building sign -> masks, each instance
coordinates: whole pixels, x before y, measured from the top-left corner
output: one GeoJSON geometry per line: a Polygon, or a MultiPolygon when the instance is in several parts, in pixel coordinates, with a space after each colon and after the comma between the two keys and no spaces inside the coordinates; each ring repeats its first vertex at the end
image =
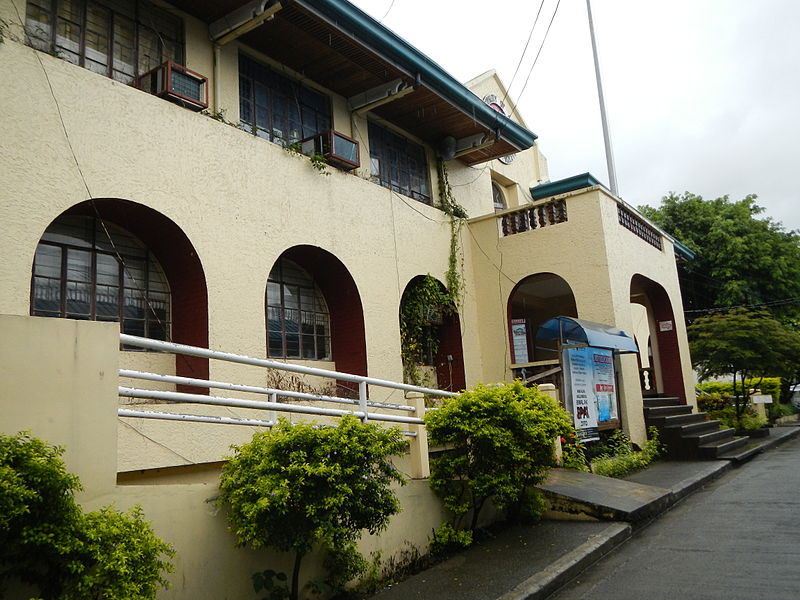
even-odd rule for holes
{"type": "Polygon", "coordinates": [[[528,350],[527,329],[526,319],[512,319],[511,324],[514,364],[523,364],[529,362],[528,350]]]}
{"type": "Polygon", "coordinates": [[[599,440],[597,405],[594,389],[593,372],[589,347],[580,347],[564,349],[563,363],[565,372],[566,397],[568,404],[568,408],[572,413],[578,440],[585,442],[599,440]]]}
{"type": "Polygon", "coordinates": [[[598,420],[602,422],[618,418],[613,355],[610,349],[590,348],[593,377],[593,382],[597,406],[598,420]]]}
{"type": "Polygon", "coordinates": [[[773,403],[773,399],[771,395],[767,394],[754,394],[750,396],[752,404],[769,404],[773,403]]]}
{"type": "Polygon", "coordinates": [[[594,441],[599,439],[598,422],[606,421],[618,418],[617,400],[613,353],[610,349],[586,347],[564,349],[563,363],[565,374],[565,385],[567,408],[572,414],[578,438],[582,441],[594,441]]]}
{"type": "Polygon", "coordinates": [[[660,321],[658,322],[659,326],[659,331],[661,332],[665,332],[672,331],[673,329],[673,322],[672,320],[668,320],[666,321],[660,321]]]}

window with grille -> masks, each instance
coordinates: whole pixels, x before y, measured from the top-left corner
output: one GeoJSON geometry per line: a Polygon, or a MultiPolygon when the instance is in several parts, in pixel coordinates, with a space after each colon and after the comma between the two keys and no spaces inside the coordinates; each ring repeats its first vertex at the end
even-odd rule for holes
{"type": "Polygon", "coordinates": [[[124,0],[28,0],[26,12],[26,36],[28,44],[37,49],[54,54],[75,64],[125,83],[131,83],[137,77],[170,60],[184,65],[183,23],[181,19],[143,0],[128,3],[124,0]]]}
{"type": "Polygon", "coordinates": [[[285,146],[293,144],[321,132],[331,129],[331,113],[329,99],[323,94],[304,86],[280,73],[243,55],[239,55],[240,121],[250,126],[256,135],[285,146]]]}
{"type": "Polygon", "coordinates": [[[330,337],[330,319],[327,305],[322,294],[309,273],[292,261],[282,258],[276,263],[269,275],[266,293],[268,346],[268,356],[272,358],[292,358],[318,360],[332,360],[330,337]]]}
{"type": "Polygon", "coordinates": [[[63,216],[54,221],[45,232],[37,246],[33,268],[31,291],[31,315],[38,316],[120,322],[123,333],[163,340],[169,340],[171,296],[168,283],[162,269],[153,255],[139,240],[129,233],[108,223],[102,224],[93,217],[63,216]]]}
{"type": "Polygon", "coordinates": [[[370,121],[368,129],[371,167],[371,180],[383,186],[427,204],[431,204],[431,198],[428,167],[425,151],[423,147],[370,121]]]}

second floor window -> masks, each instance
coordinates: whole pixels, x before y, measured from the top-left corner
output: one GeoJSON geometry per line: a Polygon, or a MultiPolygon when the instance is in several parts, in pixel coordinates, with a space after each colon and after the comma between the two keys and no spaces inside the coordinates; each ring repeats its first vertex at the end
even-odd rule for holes
{"type": "Polygon", "coordinates": [[[431,204],[431,198],[428,168],[425,151],[423,147],[370,121],[368,130],[369,137],[371,172],[371,179],[382,186],[427,204],[431,204]]]}
{"type": "Polygon", "coordinates": [[[240,104],[240,121],[251,126],[257,135],[282,145],[289,145],[321,132],[331,129],[331,115],[328,97],[305,86],[241,54],[239,58],[240,104]]]}
{"type": "Polygon", "coordinates": [[[183,28],[181,19],[143,0],[128,3],[121,0],[28,0],[26,12],[26,38],[31,47],[51,53],[75,64],[125,83],[132,83],[135,78],[170,60],[183,64],[184,60],[183,28]]]}

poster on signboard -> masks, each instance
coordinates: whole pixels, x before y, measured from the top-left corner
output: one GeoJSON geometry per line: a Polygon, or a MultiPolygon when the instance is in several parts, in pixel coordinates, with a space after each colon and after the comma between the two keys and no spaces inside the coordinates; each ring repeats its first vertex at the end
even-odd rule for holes
{"type": "Polygon", "coordinates": [[[572,413],[577,436],[580,441],[586,442],[599,440],[597,400],[595,396],[594,373],[592,358],[592,351],[597,349],[586,347],[564,349],[563,361],[568,408],[572,413]]]}
{"type": "Polygon", "coordinates": [[[527,329],[526,319],[523,318],[519,319],[511,319],[511,325],[514,359],[515,364],[523,364],[529,362],[528,348],[527,329]]]}
{"type": "Polygon", "coordinates": [[[591,357],[593,384],[597,405],[598,421],[602,422],[618,418],[613,355],[611,349],[589,348],[591,357]]]}

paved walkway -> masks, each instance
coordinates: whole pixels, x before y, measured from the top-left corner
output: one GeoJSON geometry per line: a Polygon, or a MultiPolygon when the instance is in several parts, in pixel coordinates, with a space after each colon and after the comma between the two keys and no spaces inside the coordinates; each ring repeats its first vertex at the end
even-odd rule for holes
{"type": "MultiPolygon", "coordinates": [[[[480,542],[472,548],[373,596],[378,600],[537,600],[547,597],[616,546],[629,538],[633,527],[640,526],[667,510],[685,496],[733,467],[728,460],[705,461],[657,462],[646,470],[628,477],[626,485],[634,484],[649,509],[642,511],[636,503],[631,504],[617,488],[610,488],[605,498],[597,492],[599,479],[608,486],[608,479],[586,474],[580,479],[568,477],[575,492],[583,492],[587,505],[610,506],[614,509],[613,518],[624,518],[633,522],[586,520],[573,521],[547,520],[535,525],[510,527],[480,542]],[[651,503],[655,497],[661,498],[655,505],[651,503]]],[[[778,427],[770,430],[770,436],[757,441],[764,451],[800,434],[800,427],[778,427]]]]}

